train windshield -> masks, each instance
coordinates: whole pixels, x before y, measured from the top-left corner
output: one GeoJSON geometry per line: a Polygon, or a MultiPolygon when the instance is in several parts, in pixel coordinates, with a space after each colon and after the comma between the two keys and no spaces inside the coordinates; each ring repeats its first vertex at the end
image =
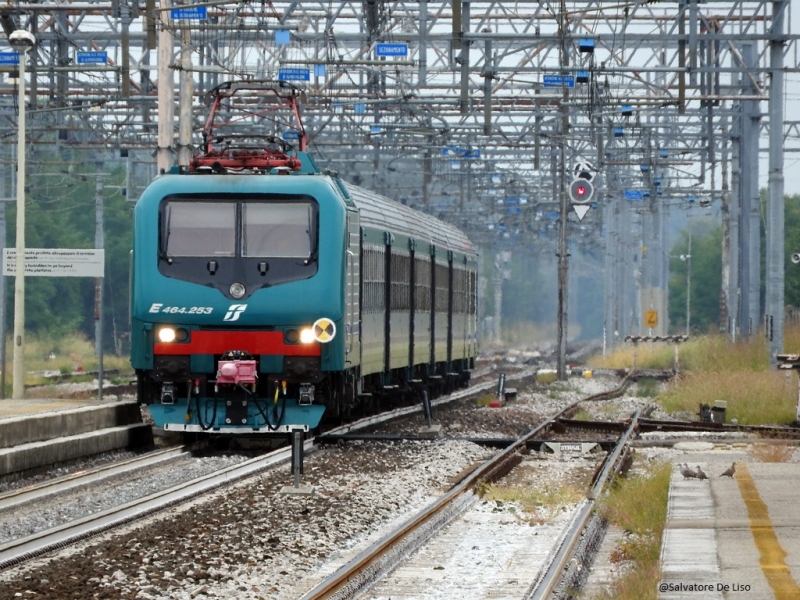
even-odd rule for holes
{"type": "Polygon", "coordinates": [[[242,206],[242,241],[241,256],[246,257],[303,258],[311,257],[313,250],[313,220],[314,212],[311,204],[303,202],[295,203],[279,203],[245,202],[242,206]]]}
{"type": "Polygon", "coordinates": [[[160,250],[165,257],[195,257],[204,258],[228,257],[290,259],[303,259],[306,264],[315,258],[316,234],[316,212],[314,203],[301,201],[291,202],[274,202],[252,201],[237,202],[189,201],[167,201],[164,206],[161,222],[160,250]]]}
{"type": "Polygon", "coordinates": [[[168,256],[189,257],[235,257],[235,235],[236,205],[231,203],[209,203],[169,202],[165,210],[163,241],[162,246],[168,256]]]}

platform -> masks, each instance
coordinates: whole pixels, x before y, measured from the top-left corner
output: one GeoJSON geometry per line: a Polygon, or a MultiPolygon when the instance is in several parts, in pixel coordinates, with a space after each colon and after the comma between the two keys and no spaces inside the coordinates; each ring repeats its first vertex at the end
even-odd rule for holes
{"type": "Polygon", "coordinates": [[[706,453],[688,453],[675,459],[670,487],[668,515],[661,555],[662,576],[659,595],[660,600],[672,600],[704,598],[712,599],[785,600],[800,598],[800,505],[797,501],[797,491],[800,487],[800,464],[785,462],[758,462],[747,452],[723,456],[706,453]],[[698,464],[708,476],[708,480],[684,479],[677,462],[687,463],[694,470],[698,464]],[[720,476],[736,460],[735,478],[720,476]]]}
{"type": "Polygon", "coordinates": [[[115,450],[152,445],[152,428],[142,422],[141,412],[135,400],[99,402],[91,399],[27,398],[23,400],[0,399],[0,476],[31,472],[58,463],[115,450]]]}

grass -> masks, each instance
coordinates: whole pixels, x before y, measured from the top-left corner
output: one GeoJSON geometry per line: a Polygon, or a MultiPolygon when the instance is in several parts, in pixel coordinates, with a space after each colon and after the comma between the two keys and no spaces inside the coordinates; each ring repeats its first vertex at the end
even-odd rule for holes
{"type": "MultiPolygon", "coordinates": [[[[726,421],[736,419],[742,425],[766,424],[786,424],[795,422],[795,407],[797,399],[797,380],[794,372],[778,372],[769,368],[767,346],[763,336],[756,336],[733,344],[725,335],[694,336],[689,342],[679,345],[681,375],[674,379],[656,399],[667,412],[698,413],[700,404],[713,405],[717,399],[727,402],[726,421]]],[[[637,362],[639,368],[672,369],[672,345],[657,344],[639,344],[637,362]]],[[[633,366],[633,347],[627,346],[610,355],[591,360],[592,365],[608,368],[624,368],[633,366]]],[[[786,328],[784,346],[788,349],[800,349],[800,327],[786,328]]]]}
{"type": "Polygon", "coordinates": [[[598,500],[597,509],[602,517],[625,530],[626,534],[612,556],[612,560],[632,562],[631,567],[595,600],[648,600],[657,598],[657,584],[660,578],[659,558],[664,527],[666,522],[669,484],[672,470],[670,463],[656,463],[646,467],[645,473],[617,479],[606,494],[598,500]]]}
{"type": "Polygon", "coordinates": [[[570,419],[580,421],[594,421],[594,416],[585,409],[581,408],[576,412],[569,417],[570,419]]]}
{"type": "Polygon", "coordinates": [[[659,395],[659,382],[654,379],[642,379],[637,382],[634,390],[633,395],[642,398],[653,398],[659,395]]]}
{"type": "Polygon", "coordinates": [[[704,403],[713,406],[715,400],[727,401],[726,420],[737,419],[739,424],[745,425],[764,424],[786,424],[794,422],[797,387],[796,376],[792,374],[764,371],[766,372],[711,372],[689,373],[670,383],[666,391],[658,397],[658,401],[667,412],[687,411],[693,413],[698,413],[700,404],[704,403]]]}
{"type": "Polygon", "coordinates": [[[502,503],[515,502],[519,504],[525,514],[526,520],[533,523],[543,523],[554,511],[560,507],[577,503],[585,496],[585,488],[571,483],[545,489],[528,486],[501,486],[490,484],[479,486],[476,491],[484,500],[502,503]]]}
{"type": "MultiPolygon", "coordinates": [[[[51,382],[44,376],[44,372],[53,372],[65,375],[75,373],[80,366],[84,372],[99,370],[99,360],[95,355],[94,342],[77,333],[72,335],[58,338],[28,336],[25,341],[25,385],[43,385],[51,382]]],[[[129,358],[125,356],[104,355],[103,360],[104,370],[118,370],[123,373],[131,372],[129,358]]],[[[8,392],[13,384],[13,347],[9,338],[6,347],[6,386],[8,392]]],[[[85,380],[89,381],[93,378],[87,375],[85,380]]]]}
{"type": "Polygon", "coordinates": [[[605,356],[595,356],[589,362],[593,368],[616,369],[633,368],[635,362],[637,369],[672,369],[674,360],[674,350],[671,345],[659,342],[657,343],[639,344],[635,346],[628,344],[605,356]]]}
{"type": "MultiPolygon", "coordinates": [[[[768,368],[768,361],[766,343],[763,336],[757,335],[734,344],[726,335],[713,335],[695,336],[688,341],[679,345],[679,369],[691,371],[760,371],[768,368]]],[[[655,343],[641,343],[636,346],[627,344],[609,355],[593,357],[590,362],[595,367],[619,369],[633,367],[635,355],[638,369],[672,369],[674,365],[674,345],[662,342],[655,343]]],[[[800,346],[800,328],[796,333],[788,330],[784,340],[787,348],[800,346]]]]}
{"type": "Polygon", "coordinates": [[[773,463],[785,463],[791,460],[797,448],[796,446],[792,446],[785,444],[752,444],[749,449],[750,453],[760,462],[773,463]]]}
{"type": "Polygon", "coordinates": [[[550,370],[543,370],[537,372],[535,378],[537,383],[553,383],[557,381],[557,372],[550,370]]]}
{"type": "Polygon", "coordinates": [[[488,406],[496,397],[492,394],[485,394],[476,399],[476,404],[479,406],[488,406]]]}

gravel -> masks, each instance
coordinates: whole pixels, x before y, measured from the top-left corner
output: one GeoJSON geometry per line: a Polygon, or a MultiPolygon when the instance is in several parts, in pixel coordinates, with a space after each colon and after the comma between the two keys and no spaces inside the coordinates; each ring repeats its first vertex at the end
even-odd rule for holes
{"type": "Polygon", "coordinates": [[[324,558],[344,552],[389,522],[410,515],[442,493],[463,470],[488,457],[489,451],[468,442],[413,442],[354,444],[320,450],[306,457],[303,484],[317,487],[313,497],[287,497],[279,494],[280,487],[291,484],[291,474],[272,471],[113,535],[89,547],[76,547],[60,557],[3,573],[0,582],[0,598],[34,592],[37,598],[66,599],[92,597],[152,599],[159,598],[295,598],[292,588],[299,579],[314,572],[324,558]]]}
{"type": "MultiPolygon", "coordinates": [[[[136,600],[233,598],[244,599],[296,599],[327,571],[438,497],[472,468],[490,456],[492,451],[466,441],[441,439],[436,441],[356,442],[323,448],[306,456],[302,484],[315,486],[314,496],[282,496],[279,489],[293,483],[288,467],[272,470],[215,493],[84,544],[0,574],[0,598],[31,597],[64,600],[93,597],[136,600]]],[[[517,399],[498,408],[478,407],[475,402],[436,408],[435,419],[443,425],[445,437],[508,437],[528,432],[538,421],[585,395],[617,387],[615,380],[573,378],[569,382],[520,388],[517,399]]],[[[534,485],[548,486],[567,477],[567,463],[551,456],[535,461],[534,485]]],[[[625,417],[650,400],[626,396],[617,412],[625,417]]],[[[422,416],[414,416],[405,427],[411,432],[424,424],[422,416]]],[[[617,418],[610,405],[601,408],[607,419],[617,418]]],[[[179,477],[174,469],[165,471],[164,477],[179,477]]],[[[554,517],[543,514],[536,518],[545,522],[554,517]]]]}
{"type": "Polygon", "coordinates": [[[247,456],[237,455],[228,456],[184,457],[125,475],[112,477],[62,494],[49,496],[41,500],[0,512],[0,544],[46,530],[80,518],[115,507],[247,460],[247,456]]]}

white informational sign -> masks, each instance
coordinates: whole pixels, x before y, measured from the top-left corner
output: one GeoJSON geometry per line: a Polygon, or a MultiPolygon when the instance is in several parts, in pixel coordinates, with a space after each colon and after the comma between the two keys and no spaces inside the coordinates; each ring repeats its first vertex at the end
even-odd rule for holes
{"type": "Polygon", "coordinates": [[[573,203],[572,207],[578,217],[578,220],[581,221],[590,208],[590,205],[574,204],[573,203]]]}
{"type": "MultiPolygon", "coordinates": [[[[104,249],[47,249],[25,248],[25,276],[47,276],[62,277],[66,276],[81,277],[104,277],[104,249]]],[[[3,276],[16,276],[16,248],[6,248],[3,255],[3,276]]]]}

